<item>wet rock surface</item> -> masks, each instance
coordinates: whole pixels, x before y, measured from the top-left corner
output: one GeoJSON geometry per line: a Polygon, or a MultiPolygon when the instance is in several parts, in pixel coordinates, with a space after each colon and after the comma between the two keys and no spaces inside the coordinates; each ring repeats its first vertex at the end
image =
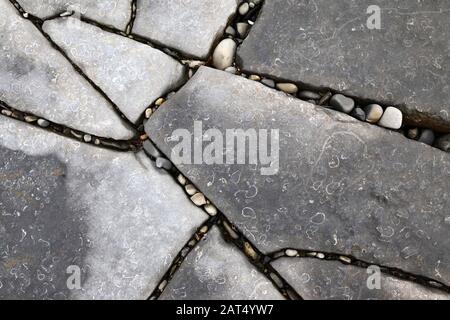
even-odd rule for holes
{"type": "Polygon", "coordinates": [[[276,300],[284,299],[282,295],[277,291],[270,281],[251,265],[238,249],[231,244],[226,243],[223,239],[216,226],[208,234],[204,240],[191,252],[185,261],[159,299],[166,300],[276,300]]]}
{"type": "Polygon", "coordinates": [[[75,15],[81,15],[107,25],[123,30],[125,30],[127,24],[131,17],[131,0],[79,0],[75,1],[59,0],[18,0],[17,2],[23,7],[25,11],[42,19],[48,18],[62,13],[66,11],[75,12],[75,15]]]}
{"type": "Polygon", "coordinates": [[[321,261],[305,258],[301,259],[297,258],[282,258],[271,263],[288,282],[292,284],[299,294],[306,300],[450,300],[450,295],[434,289],[430,289],[417,284],[402,280],[380,273],[378,279],[376,275],[377,268],[368,269],[355,267],[350,265],[344,265],[340,262],[328,261],[321,261]]]}
{"type": "Polygon", "coordinates": [[[133,29],[133,33],[146,37],[163,45],[180,51],[187,55],[205,59],[209,54],[215,41],[222,35],[231,16],[236,12],[238,0],[185,0],[181,1],[159,0],[137,1],[137,14],[135,24],[133,29]]]}
{"type": "Polygon", "coordinates": [[[448,18],[449,2],[444,0],[421,2],[403,0],[399,1],[382,1],[376,4],[369,0],[320,1],[297,1],[267,0],[264,5],[261,15],[247,38],[238,51],[238,60],[245,71],[296,81],[320,88],[330,88],[349,95],[372,100],[388,105],[400,106],[409,123],[450,133],[450,89],[450,65],[447,57],[450,22],[448,18]],[[380,19],[380,29],[377,29],[378,12],[380,19]]]}
{"type": "MultiPolygon", "coordinates": [[[[448,265],[450,243],[447,236],[450,226],[446,222],[450,200],[448,185],[450,175],[450,158],[446,153],[408,139],[397,133],[359,121],[341,113],[315,106],[270,89],[261,84],[219,71],[203,67],[183,88],[152,116],[146,126],[146,131],[160,149],[175,162],[178,168],[261,250],[266,253],[288,247],[299,248],[351,255],[368,262],[398,268],[407,272],[428,277],[448,284],[450,277],[448,265]],[[195,152],[199,158],[203,149],[189,153],[180,152],[178,134],[197,137],[190,142],[201,143],[201,134],[193,132],[196,121],[203,131],[214,128],[224,135],[227,129],[266,129],[269,135],[262,138],[265,144],[273,130],[279,130],[279,161],[238,164],[236,159],[228,164],[195,162],[195,152]],[[175,128],[183,130],[174,133],[175,128]],[[185,153],[187,158],[179,159],[185,153]]],[[[218,146],[219,159],[236,151],[236,144],[230,148],[218,146]]],[[[206,142],[202,146],[214,155],[206,142]]],[[[262,151],[257,144],[252,150],[262,151]]]]}
{"type": "Polygon", "coordinates": [[[52,20],[44,23],[43,30],[59,45],[69,54],[69,58],[73,61],[118,105],[121,110],[132,122],[136,122],[150,104],[162,95],[182,84],[186,76],[186,70],[179,62],[158,50],[151,47],[115,34],[103,31],[99,28],[79,21],[73,18],[52,20]]]}
{"type": "Polygon", "coordinates": [[[2,218],[0,222],[0,299],[147,299],[174,257],[195,230],[208,217],[203,212],[192,206],[169,175],[155,169],[147,157],[141,153],[136,154],[114,152],[80,144],[16,121],[0,117],[0,211],[2,218]]]}
{"type": "Polygon", "coordinates": [[[0,47],[0,99],[14,108],[40,116],[66,126],[103,137],[126,140],[133,137],[134,131],[125,125],[116,114],[110,104],[81,76],[74,69],[70,63],[56,50],[49,43],[32,23],[20,17],[10,2],[6,0],[0,0],[0,32],[2,39],[0,47]]]}

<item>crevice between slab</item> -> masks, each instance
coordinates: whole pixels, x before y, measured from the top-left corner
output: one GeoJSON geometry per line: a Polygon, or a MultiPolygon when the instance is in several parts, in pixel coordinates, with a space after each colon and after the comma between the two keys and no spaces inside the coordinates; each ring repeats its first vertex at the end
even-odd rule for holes
{"type": "Polygon", "coordinates": [[[58,51],[71,65],[77,73],[83,77],[109,104],[114,112],[118,115],[123,123],[126,127],[131,128],[137,130],[137,126],[132,122],[124,115],[120,109],[96,83],[89,78],[86,74],[77,64],[72,61],[64,50],[55,43],[47,33],[43,30],[42,26],[45,21],[30,14],[25,11],[16,0],[9,0],[12,5],[16,8],[18,12],[24,19],[29,20],[49,43],[51,47],[58,51]]]}
{"type": "Polygon", "coordinates": [[[52,121],[28,112],[24,112],[16,109],[10,106],[4,101],[0,100],[0,112],[1,116],[11,118],[25,123],[29,125],[76,141],[100,148],[123,152],[137,152],[142,146],[140,139],[124,140],[117,140],[98,136],[91,134],[56,123],[52,121]]]}

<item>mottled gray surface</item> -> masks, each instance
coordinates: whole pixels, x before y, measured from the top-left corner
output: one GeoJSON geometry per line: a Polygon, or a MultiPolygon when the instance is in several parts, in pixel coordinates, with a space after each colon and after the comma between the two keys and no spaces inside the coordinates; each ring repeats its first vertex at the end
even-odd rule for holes
{"type": "Polygon", "coordinates": [[[166,300],[276,300],[283,299],[283,297],[267,278],[248,262],[247,258],[232,244],[226,243],[223,239],[218,229],[215,226],[207,235],[203,241],[197,245],[187,258],[175,275],[159,299],[166,300]]]}
{"type": "Polygon", "coordinates": [[[159,97],[180,85],[186,76],[186,70],[179,62],[158,50],[151,47],[118,35],[103,31],[97,27],[70,18],[47,21],[43,27],[45,32],[49,34],[52,39],[68,53],[70,59],[76,63],[119,107],[124,114],[133,122],[137,121],[147,107],[153,103],[159,97]]]}
{"type": "Polygon", "coordinates": [[[65,11],[73,11],[105,25],[109,25],[124,31],[131,17],[131,0],[18,0],[17,2],[21,4],[25,11],[43,19],[59,14],[65,11]]]}
{"type": "Polygon", "coordinates": [[[176,255],[195,230],[206,218],[206,214],[192,205],[169,175],[155,169],[149,159],[144,154],[120,153],[88,146],[0,116],[0,299],[145,299],[150,295],[176,255]],[[81,267],[81,290],[69,290],[65,282],[71,274],[66,273],[67,268],[73,265],[81,267]]]}
{"type": "Polygon", "coordinates": [[[137,15],[133,29],[133,33],[146,37],[161,44],[178,50],[188,55],[203,59],[207,57],[215,41],[222,35],[229,20],[236,10],[239,0],[185,0],[181,1],[163,0],[137,0],[137,15]]]}
{"type": "Polygon", "coordinates": [[[4,101],[14,108],[40,116],[57,123],[95,135],[119,139],[128,139],[134,136],[133,130],[125,126],[123,122],[106,100],[84,79],[78,74],[70,64],[59,52],[52,48],[50,44],[31,23],[20,16],[10,2],[6,0],[0,0],[0,100],[4,101]]]}
{"type": "Polygon", "coordinates": [[[450,38],[448,30],[450,29],[450,2],[446,0],[426,1],[394,0],[342,0],[338,1],[320,0],[315,1],[303,0],[294,1],[276,0],[267,0],[264,6],[260,17],[238,53],[243,68],[250,71],[301,82],[317,87],[328,87],[348,94],[375,100],[387,104],[399,104],[407,115],[408,120],[420,125],[434,127],[441,130],[450,131],[450,38]],[[377,5],[381,7],[381,30],[368,30],[367,21],[371,15],[366,13],[369,5],[377,5]]]}
{"type": "Polygon", "coordinates": [[[177,167],[264,252],[290,247],[350,254],[369,262],[396,267],[450,284],[450,215],[448,209],[450,205],[450,155],[426,145],[408,139],[400,134],[356,120],[344,114],[306,103],[252,81],[220,71],[202,67],[190,82],[153,115],[146,126],[146,131],[161,150],[172,159],[171,149],[178,144],[172,137],[174,130],[184,128],[193,133],[194,120],[203,121],[203,130],[218,128],[224,135],[226,129],[278,129],[280,138],[279,172],[271,176],[262,176],[261,165],[197,165],[181,164],[177,167]]]}
{"type": "Polygon", "coordinates": [[[294,288],[299,293],[303,299],[310,300],[450,300],[450,295],[437,290],[428,288],[411,282],[406,281],[384,274],[380,274],[380,288],[373,287],[373,270],[369,270],[348,265],[344,265],[338,262],[328,261],[322,261],[311,259],[287,258],[283,258],[273,262],[272,265],[294,288]]]}

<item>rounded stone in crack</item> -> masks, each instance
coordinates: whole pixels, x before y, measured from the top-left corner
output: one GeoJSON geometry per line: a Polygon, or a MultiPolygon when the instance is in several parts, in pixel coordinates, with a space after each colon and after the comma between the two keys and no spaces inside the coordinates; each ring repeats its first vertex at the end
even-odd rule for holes
{"type": "Polygon", "coordinates": [[[435,141],[435,135],[433,131],[429,129],[426,129],[422,131],[418,140],[418,141],[432,146],[435,141]]]}
{"type": "Polygon", "coordinates": [[[298,92],[298,88],[295,84],[289,83],[279,83],[276,85],[277,89],[278,89],[286,93],[291,94],[295,94],[298,92]]]}
{"type": "Polygon", "coordinates": [[[376,104],[370,104],[364,108],[364,110],[366,114],[366,121],[370,123],[377,123],[381,118],[383,114],[383,109],[380,105],[376,104]]]}
{"type": "Polygon", "coordinates": [[[398,109],[394,107],[389,107],[385,110],[383,115],[378,123],[381,126],[390,129],[397,130],[401,128],[403,123],[403,116],[402,112],[398,109]]]}
{"type": "Polygon", "coordinates": [[[223,39],[218,45],[215,50],[213,54],[213,64],[217,69],[224,70],[229,67],[233,65],[235,55],[237,46],[235,41],[232,39],[223,39]]]}
{"type": "Polygon", "coordinates": [[[448,134],[446,135],[441,137],[437,140],[436,145],[438,148],[446,152],[450,152],[450,134],[448,134]]]}
{"type": "Polygon", "coordinates": [[[352,99],[345,96],[341,94],[336,94],[331,98],[330,102],[330,106],[334,109],[348,114],[352,112],[355,107],[355,101],[352,99]]]}

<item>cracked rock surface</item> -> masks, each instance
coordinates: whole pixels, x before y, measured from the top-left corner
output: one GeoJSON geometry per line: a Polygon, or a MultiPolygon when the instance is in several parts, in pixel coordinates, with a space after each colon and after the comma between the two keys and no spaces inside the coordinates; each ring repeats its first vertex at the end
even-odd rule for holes
{"type": "Polygon", "coordinates": [[[51,20],[44,23],[43,29],[54,41],[68,53],[70,59],[76,63],[118,106],[131,122],[136,122],[148,106],[159,97],[182,83],[185,79],[186,74],[184,66],[172,58],[158,50],[151,47],[121,36],[104,31],[99,28],[72,18],[51,20]]]}
{"type": "Polygon", "coordinates": [[[81,15],[107,25],[123,30],[125,29],[131,17],[131,0],[48,0],[18,0],[18,3],[20,3],[26,11],[42,19],[54,16],[65,11],[72,11],[79,15],[81,15]]]}
{"type": "Polygon", "coordinates": [[[450,300],[450,295],[412,283],[381,274],[378,287],[377,283],[370,278],[371,273],[368,274],[367,269],[360,268],[349,265],[344,265],[338,262],[330,261],[320,261],[312,259],[284,258],[271,263],[294,287],[303,298],[307,300],[450,300]],[[370,284],[367,285],[368,280],[370,284]]]}
{"type": "Polygon", "coordinates": [[[208,234],[204,240],[193,250],[161,296],[160,299],[165,300],[278,300],[283,298],[270,282],[251,265],[238,249],[231,244],[225,243],[216,226],[208,234]]]}
{"type": "Polygon", "coordinates": [[[206,58],[212,48],[213,43],[221,36],[230,18],[236,11],[239,0],[185,0],[181,1],[161,0],[137,0],[137,14],[133,30],[133,33],[140,35],[157,42],[163,45],[180,51],[187,55],[202,59],[206,58]]]}
{"type": "Polygon", "coordinates": [[[421,126],[430,127],[440,131],[450,132],[450,58],[448,60],[450,19],[449,18],[450,3],[444,0],[432,1],[411,1],[407,0],[391,1],[352,0],[332,1],[323,0],[311,1],[266,0],[260,17],[246,40],[238,52],[239,60],[244,70],[300,82],[311,86],[330,88],[352,96],[378,101],[388,105],[398,105],[405,114],[409,123],[421,126]],[[369,6],[377,4],[380,9],[381,29],[369,29],[371,15],[367,13],[369,6]]]}
{"type": "Polygon", "coordinates": [[[104,137],[119,139],[128,139],[134,137],[134,131],[125,125],[105,99],[81,76],[74,69],[70,63],[56,50],[49,43],[32,23],[23,19],[16,11],[8,0],[0,0],[0,35],[1,39],[0,48],[0,99],[14,108],[34,114],[78,130],[104,137]]]}
{"type": "Polygon", "coordinates": [[[448,1],[379,0],[381,29],[369,29],[369,12],[379,8],[368,0],[317,1],[245,0],[0,0],[0,299],[107,299],[222,300],[407,299],[450,299],[450,192],[449,117],[448,1]]]}
{"type": "MultiPolygon", "coordinates": [[[[344,114],[318,107],[270,89],[259,83],[202,66],[191,81],[150,118],[145,130],[161,150],[170,158],[174,157],[173,149],[178,143],[172,136],[174,127],[194,132],[194,121],[202,121],[203,132],[214,127],[224,134],[227,129],[240,128],[244,130],[260,128],[279,131],[279,162],[271,163],[273,172],[261,164],[225,164],[197,165],[187,161],[177,166],[261,251],[268,252],[290,247],[346,254],[373,263],[399,268],[408,272],[422,275],[449,284],[450,275],[449,260],[450,249],[448,208],[450,204],[450,157],[446,153],[408,139],[397,133],[360,122],[344,114]]],[[[236,151],[236,144],[229,149],[218,148],[219,157],[236,151]]],[[[250,149],[261,151],[257,145],[250,149]]]]}
{"type": "Polygon", "coordinates": [[[120,153],[79,144],[59,136],[36,129],[19,122],[0,117],[0,192],[1,196],[0,209],[0,299],[146,299],[161,278],[171,261],[193,232],[206,218],[206,214],[191,205],[169,175],[157,170],[144,154],[120,153]],[[81,290],[72,290],[66,285],[71,266],[79,267],[81,272],[81,290]]]}

